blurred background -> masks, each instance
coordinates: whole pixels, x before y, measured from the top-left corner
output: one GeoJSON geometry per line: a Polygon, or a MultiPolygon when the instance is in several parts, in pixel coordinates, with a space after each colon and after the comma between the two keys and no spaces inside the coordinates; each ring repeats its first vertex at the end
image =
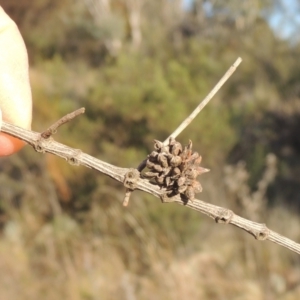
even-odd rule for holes
{"type": "MultiPolygon", "coordinates": [[[[296,241],[300,240],[300,2],[296,0],[227,0],[59,0],[0,0],[0,4],[18,25],[28,48],[34,105],[33,131],[42,131],[63,115],[83,106],[87,112],[59,129],[55,139],[110,163],[124,167],[136,167],[153,148],[153,139],[164,140],[207,94],[239,55],[244,61],[217,95],[178,139],[184,145],[192,138],[194,147],[203,157],[203,166],[212,170],[199,178],[205,191],[196,198],[231,209],[243,217],[267,224],[270,228],[296,241]]],[[[124,187],[104,175],[83,167],[75,167],[54,156],[37,154],[31,147],[25,147],[19,154],[0,159],[0,299],[68,299],[73,300],[118,299],[132,300],[139,299],[278,299],[291,300],[300,298],[300,256],[271,242],[258,242],[251,236],[231,226],[220,226],[201,214],[173,204],[163,205],[155,198],[142,192],[134,192],[128,209],[122,206],[124,187]]]]}

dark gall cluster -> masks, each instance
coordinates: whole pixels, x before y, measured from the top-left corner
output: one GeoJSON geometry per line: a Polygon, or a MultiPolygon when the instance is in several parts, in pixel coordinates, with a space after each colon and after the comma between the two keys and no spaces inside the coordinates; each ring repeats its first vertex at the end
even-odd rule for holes
{"type": "Polygon", "coordinates": [[[189,144],[183,148],[182,145],[173,138],[169,138],[169,144],[167,145],[157,140],[154,141],[154,150],[148,157],[146,164],[147,167],[150,171],[143,173],[146,178],[150,179],[161,187],[166,189],[168,198],[180,194],[184,195],[189,200],[194,200],[195,194],[202,191],[202,186],[196,179],[198,175],[210,171],[207,169],[200,167],[201,157],[197,152],[192,152],[192,141],[189,141],[189,144]]]}

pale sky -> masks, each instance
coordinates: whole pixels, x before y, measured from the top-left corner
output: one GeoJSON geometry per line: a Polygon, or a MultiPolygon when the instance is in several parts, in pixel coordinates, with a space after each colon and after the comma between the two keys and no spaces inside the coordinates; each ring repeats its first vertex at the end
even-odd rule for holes
{"type": "MultiPolygon", "coordinates": [[[[299,41],[300,39],[300,0],[279,0],[279,5],[275,7],[274,11],[273,11],[266,17],[271,27],[274,31],[277,36],[284,38],[293,39],[299,41]]],[[[188,9],[193,1],[194,0],[183,0],[184,9],[188,9]]]]}

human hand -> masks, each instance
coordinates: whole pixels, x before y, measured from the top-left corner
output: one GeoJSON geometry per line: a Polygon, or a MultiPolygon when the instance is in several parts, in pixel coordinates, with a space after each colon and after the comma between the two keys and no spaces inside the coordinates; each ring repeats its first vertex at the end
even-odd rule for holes
{"type": "MultiPolygon", "coordinates": [[[[3,120],[18,126],[28,129],[31,127],[31,120],[32,104],[28,70],[28,60],[27,51],[21,35],[15,23],[4,11],[0,5],[0,126],[1,124],[1,110],[2,114],[3,120]]],[[[0,133],[0,156],[4,156],[12,154],[19,150],[25,143],[4,133],[0,133]]]]}

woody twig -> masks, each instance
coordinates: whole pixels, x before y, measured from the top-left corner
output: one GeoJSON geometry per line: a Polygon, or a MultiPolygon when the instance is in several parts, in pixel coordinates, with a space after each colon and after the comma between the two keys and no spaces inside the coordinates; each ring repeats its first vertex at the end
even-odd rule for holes
{"type": "MultiPolygon", "coordinates": [[[[227,71],[219,81],[210,92],[200,103],[194,110],[178,127],[164,142],[164,146],[168,144],[170,139],[171,138],[175,139],[195,118],[209,102],[213,97],[230,77],[235,71],[236,69],[242,61],[242,60],[239,56],[236,61],[234,63],[227,71]]],[[[123,206],[127,206],[129,203],[130,198],[132,191],[133,190],[127,189],[126,188],[125,196],[123,202],[123,206]]],[[[141,162],[137,168],[140,172],[146,167],[146,164],[148,157],[141,162]]]]}
{"type": "MultiPolygon", "coordinates": [[[[148,179],[144,179],[140,177],[140,173],[135,169],[121,168],[102,161],[94,157],[84,153],[77,149],[72,148],[60,143],[56,142],[52,137],[48,139],[41,139],[41,134],[33,131],[27,130],[3,121],[1,131],[20,139],[26,142],[30,145],[37,151],[43,153],[51,153],[65,159],[73,165],[82,165],[100,172],[124,184],[127,188],[140,190],[148,193],[160,199],[164,202],[164,193],[159,186],[151,183],[148,179]]],[[[197,199],[193,201],[184,202],[179,194],[170,198],[168,202],[173,202],[197,211],[206,215],[213,219],[218,223],[222,224],[231,224],[247,232],[252,235],[258,240],[268,240],[300,254],[300,244],[297,243],[271,230],[264,224],[254,222],[241,217],[235,214],[229,209],[210,204],[201,200],[197,199]]]]}
{"type": "MultiPolygon", "coordinates": [[[[67,115],[58,121],[47,131],[40,133],[24,129],[14,125],[7,123],[3,121],[1,131],[24,141],[33,147],[37,152],[46,153],[50,153],[63,158],[73,165],[82,165],[100,172],[122,183],[127,189],[132,190],[137,189],[150,194],[159,199],[164,203],[169,202],[173,202],[197,211],[208,216],[220,224],[231,224],[247,232],[252,235],[258,240],[268,240],[284,247],[296,253],[300,254],[300,244],[271,230],[264,224],[251,221],[237,215],[231,210],[208,203],[198,199],[191,201],[184,201],[180,193],[168,196],[167,202],[165,191],[158,185],[152,183],[149,179],[141,177],[139,170],[135,169],[121,168],[102,161],[81,151],[81,150],[72,148],[57,142],[52,138],[53,129],[56,130],[58,126],[64,123],[60,120],[68,121],[78,114],[78,111],[67,115]],[[48,132],[51,134],[44,134],[48,132]]],[[[199,112],[202,108],[198,105],[199,112]]],[[[237,61],[233,66],[237,67],[237,61]]]]}

